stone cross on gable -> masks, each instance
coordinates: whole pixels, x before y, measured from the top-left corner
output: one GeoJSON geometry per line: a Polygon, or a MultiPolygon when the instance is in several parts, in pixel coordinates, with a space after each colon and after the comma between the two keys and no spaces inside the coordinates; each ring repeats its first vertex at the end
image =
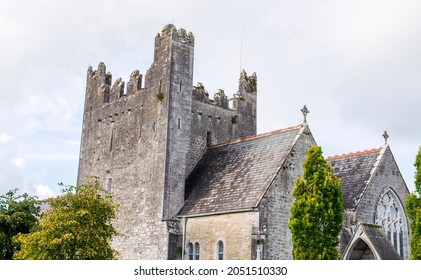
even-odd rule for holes
{"type": "Polygon", "coordinates": [[[388,141],[389,136],[386,130],[383,135],[381,136],[383,136],[385,140],[385,144],[387,144],[387,139],[388,141]]]}
{"type": "Polygon", "coordinates": [[[301,110],[302,113],[304,117],[304,123],[307,123],[307,119],[306,118],[309,112],[310,112],[307,108],[305,104],[304,106],[301,110]]]}

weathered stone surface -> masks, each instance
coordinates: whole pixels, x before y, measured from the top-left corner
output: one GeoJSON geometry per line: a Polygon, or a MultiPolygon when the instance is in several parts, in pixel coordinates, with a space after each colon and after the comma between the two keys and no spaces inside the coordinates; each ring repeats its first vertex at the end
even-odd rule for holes
{"type": "MultiPolygon", "coordinates": [[[[379,202],[386,193],[391,192],[396,199],[396,206],[397,210],[401,216],[399,228],[402,230],[402,253],[401,257],[405,259],[409,258],[409,225],[404,208],[407,196],[409,192],[400,172],[389,146],[385,145],[383,147],[366,151],[347,154],[327,158],[332,164],[335,175],[342,179],[343,195],[345,209],[344,226],[343,232],[341,238],[341,246],[340,251],[343,252],[347,246],[355,229],[359,223],[376,224],[378,223],[376,216],[379,202]]],[[[392,241],[395,245],[400,252],[400,240],[392,241]]]]}
{"type": "MultiPolygon", "coordinates": [[[[225,242],[225,259],[292,259],[291,237],[288,227],[294,183],[303,173],[302,167],[308,147],[316,144],[305,120],[305,124],[256,137],[257,76],[241,71],[238,90],[231,99],[220,89],[211,100],[203,84],[193,85],[194,35],[169,24],[155,37],[154,61],[144,77],[138,70],[133,71],[127,84],[120,78],[112,82],[112,75],[101,61],[96,70],[88,67],[79,165],[78,184],[82,184],[88,176],[99,176],[107,190],[112,192],[119,206],[115,225],[120,234],[113,239],[113,246],[120,254],[120,259],[181,259],[182,238],[201,245],[201,259],[215,259],[218,240],[225,242]],[[187,228],[183,228],[181,217],[187,218],[187,228]]],[[[409,254],[409,237],[408,222],[403,209],[408,191],[388,145],[363,153],[330,158],[337,175],[343,179],[345,209],[344,228],[341,240],[341,251],[353,235],[353,229],[360,223],[385,223],[385,218],[378,215],[381,198],[391,196],[403,219],[397,219],[397,228],[403,232],[394,244],[403,244],[402,254],[405,259],[409,254]]],[[[309,111],[303,111],[305,117],[309,111]]]]}
{"type": "Polygon", "coordinates": [[[256,134],[256,92],[242,91],[246,98],[242,101],[248,109],[232,109],[209,100],[196,100],[193,96],[193,73],[194,39],[193,34],[181,29],[177,30],[174,25],[166,25],[155,39],[154,61],[145,76],[145,84],[142,88],[142,76],[137,70],[133,71],[124,92],[125,83],[120,77],[112,84],[112,75],[108,72],[104,63],[100,63],[97,70],[88,69],[78,177],[78,184],[82,184],[88,176],[98,176],[112,191],[115,199],[120,206],[115,224],[121,235],[114,237],[113,245],[120,253],[120,259],[167,259],[177,258],[174,254],[176,244],[173,231],[167,226],[167,221],[174,221],[174,217],[184,204],[184,185],[186,176],[206,149],[209,142],[218,143],[235,138],[256,134]],[[231,119],[238,115],[238,122],[234,124],[231,119]],[[198,118],[198,111],[203,111],[203,117],[198,118]]]}
{"type": "Polygon", "coordinates": [[[212,147],[204,155],[187,181],[186,186],[187,201],[179,216],[188,217],[187,235],[189,239],[199,243],[201,250],[206,250],[202,258],[212,258],[216,253],[216,234],[220,240],[231,240],[236,234],[232,227],[247,231],[248,235],[244,236],[241,241],[235,239],[231,242],[226,244],[226,251],[231,256],[238,259],[238,249],[242,246],[247,246],[247,252],[242,252],[241,259],[257,259],[257,244],[261,245],[260,257],[264,259],[292,259],[292,248],[291,237],[288,227],[291,206],[293,201],[292,193],[295,182],[302,174],[302,168],[308,147],[316,144],[307,125],[302,125],[293,127],[212,147]],[[237,226],[239,217],[247,213],[253,213],[253,220],[242,218],[244,223],[241,227],[237,226]],[[233,214],[238,211],[248,211],[241,214],[233,214]]]}

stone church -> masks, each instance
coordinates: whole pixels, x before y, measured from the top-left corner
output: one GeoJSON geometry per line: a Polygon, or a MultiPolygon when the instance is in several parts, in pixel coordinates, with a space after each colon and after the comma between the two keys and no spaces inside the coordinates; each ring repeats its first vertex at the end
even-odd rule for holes
{"type": "MultiPolygon", "coordinates": [[[[193,85],[194,35],[169,24],[155,37],[154,60],[145,77],[138,71],[133,71],[127,84],[120,78],[112,82],[112,76],[101,62],[96,70],[88,68],[78,176],[78,184],[83,184],[89,176],[98,176],[119,205],[115,225],[120,234],[114,238],[112,245],[123,259],[292,259],[292,242],[288,227],[294,183],[302,175],[307,149],[317,143],[306,121],[307,109],[303,107],[304,123],[267,133],[256,135],[257,78],[255,74],[248,76],[244,70],[240,74],[238,92],[229,98],[221,90],[211,97],[202,84],[193,85]]],[[[408,191],[389,147],[386,143],[382,148],[328,158],[336,175],[342,179],[345,212],[339,248],[343,259],[407,259],[409,254],[409,226],[403,207],[408,191]]]]}

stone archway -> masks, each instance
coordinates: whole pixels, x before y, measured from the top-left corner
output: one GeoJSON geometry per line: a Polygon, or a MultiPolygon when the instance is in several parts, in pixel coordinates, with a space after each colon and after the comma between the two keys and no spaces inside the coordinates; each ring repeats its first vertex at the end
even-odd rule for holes
{"type": "Polygon", "coordinates": [[[352,260],[397,260],[401,259],[398,253],[384,232],[383,228],[379,225],[360,223],[357,227],[353,236],[348,244],[348,245],[341,259],[352,260]]]}
{"type": "Polygon", "coordinates": [[[350,250],[348,254],[348,260],[374,260],[376,259],[374,254],[372,250],[368,244],[363,240],[362,239],[358,239],[354,244],[354,245],[350,250]]]}

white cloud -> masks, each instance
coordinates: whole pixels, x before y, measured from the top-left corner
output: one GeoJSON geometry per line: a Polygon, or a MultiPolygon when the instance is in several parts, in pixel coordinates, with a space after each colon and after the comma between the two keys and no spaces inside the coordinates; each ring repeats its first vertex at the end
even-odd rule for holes
{"type": "Polygon", "coordinates": [[[414,152],[419,147],[421,130],[416,129],[421,112],[418,108],[421,101],[421,71],[421,18],[419,14],[421,2],[414,0],[388,1],[380,0],[328,1],[275,1],[263,0],[250,5],[242,1],[162,1],[88,1],[83,2],[84,9],[80,10],[81,0],[62,2],[47,0],[41,4],[29,1],[6,1],[0,10],[0,37],[4,39],[0,47],[0,75],[6,82],[2,86],[0,149],[1,184],[7,187],[22,186],[22,174],[29,178],[29,168],[44,166],[45,176],[26,182],[26,187],[38,184],[53,186],[56,180],[72,181],[68,166],[77,166],[79,142],[71,140],[80,138],[87,66],[104,61],[114,80],[121,76],[127,82],[132,70],[139,69],[144,76],[153,59],[153,42],[155,34],[167,23],[173,20],[176,26],[192,32],[195,36],[195,61],[193,82],[202,81],[211,94],[221,87],[230,95],[236,91],[239,72],[242,25],[244,24],[242,65],[249,74],[256,70],[258,78],[258,131],[263,132],[295,124],[303,119],[299,110],[306,103],[311,111],[308,120],[318,143],[326,146],[324,150],[342,153],[369,148],[382,142],[381,134],[387,129],[397,145],[408,146],[408,151],[395,149],[401,171],[406,171],[408,185],[412,185],[414,152]],[[168,9],[160,9],[164,4],[168,9]],[[13,137],[5,132],[13,132],[13,137]]]}
{"type": "Polygon", "coordinates": [[[0,144],[8,143],[10,141],[14,139],[14,138],[6,133],[4,133],[4,132],[0,134],[0,144]]]}
{"type": "Polygon", "coordinates": [[[39,185],[34,185],[34,187],[36,191],[35,195],[38,196],[39,199],[43,199],[56,196],[56,194],[51,189],[48,185],[37,184],[39,185]]]}
{"type": "Polygon", "coordinates": [[[13,158],[12,161],[15,166],[21,169],[23,169],[26,165],[26,163],[24,159],[20,157],[15,157],[17,158],[13,158]]]}

